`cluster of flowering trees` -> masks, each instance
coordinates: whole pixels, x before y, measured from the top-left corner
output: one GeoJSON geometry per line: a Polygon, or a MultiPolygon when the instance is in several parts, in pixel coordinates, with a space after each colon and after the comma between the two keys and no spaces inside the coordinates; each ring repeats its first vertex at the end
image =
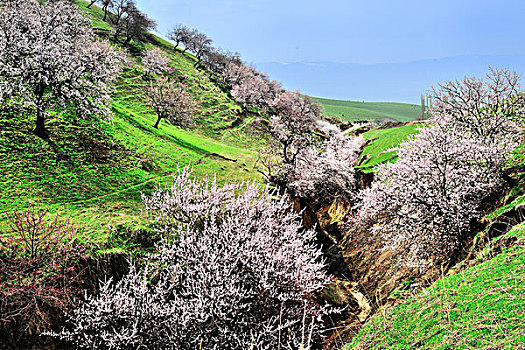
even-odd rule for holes
{"type": "Polygon", "coordinates": [[[350,198],[355,191],[355,180],[353,168],[362,144],[362,139],[347,138],[337,131],[337,136],[323,145],[319,145],[319,139],[313,135],[318,128],[317,122],[322,116],[322,108],[308,97],[298,92],[293,92],[283,89],[280,83],[272,80],[267,75],[244,63],[237,53],[222,52],[211,45],[212,41],[197,31],[182,25],[176,25],[169,33],[169,37],[175,44],[175,48],[182,44],[184,48],[195,54],[198,60],[225,85],[232,99],[243,107],[245,114],[251,109],[262,117],[258,124],[268,140],[268,148],[261,152],[256,169],[272,183],[285,188],[295,196],[314,196],[327,201],[334,197],[350,198]]]}
{"type": "Polygon", "coordinates": [[[142,270],[132,264],[129,273],[120,282],[103,282],[99,295],[87,298],[69,317],[71,327],[55,335],[85,348],[104,348],[123,349],[143,347],[151,348],[204,349],[260,349],[293,348],[318,340],[319,318],[326,310],[314,301],[314,296],[329,280],[323,269],[320,250],[313,245],[315,232],[303,229],[297,213],[293,212],[286,197],[276,198],[274,191],[251,184],[230,183],[221,187],[214,181],[192,179],[186,167],[175,177],[173,186],[167,190],[160,189],[143,199],[147,210],[155,213],[158,231],[164,238],[157,246],[158,252],[149,256],[147,266],[142,270]]]}
{"type": "Polygon", "coordinates": [[[35,0],[15,0],[7,3],[0,13],[0,98],[19,98],[26,104],[35,108],[37,116],[36,121],[35,134],[42,138],[48,137],[45,125],[45,116],[48,109],[74,106],[77,113],[81,116],[108,116],[110,112],[110,100],[108,82],[115,78],[120,69],[121,55],[112,48],[107,42],[96,40],[91,31],[89,20],[82,16],[74,6],[64,1],[57,1],[41,3],[35,0]]]}
{"type": "Polygon", "coordinates": [[[472,221],[478,218],[480,206],[485,198],[503,185],[503,168],[512,150],[521,142],[522,133],[512,120],[522,120],[525,114],[522,93],[516,74],[505,70],[491,70],[486,81],[470,78],[441,85],[433,93],[433,120],[431,125],[398,147],[398,162],[384,165],[378,170],[376,180],[371,188],[363,191],[357,213],[353,219],[354,224],[361,226],[369,224],[386,239],[386,246],[409,254],[403,255],[408,262],[421,263],[429,257],[445,257],[458,248],[461,240],[468,231],[472,221]]]}
{"type": "Polygon", "coordinates": [[[270,182],[286,189],[295,197],[309,198],[318,203],[324,204],[330,204],[335,200],[340,200],[346,202],[353,202],[355,193],[357,189],[354,169],[364,141],[361,137],[347,137],[335,126],[327,123],[319,124],[322,113],[321,107],[315,103],[310,98],[299,93],[284,90],[276,94],[275,98],[268,104],[268,112],[270,116],[268,122],[263,124],[262,130],[269,136],[268,147],[261,153],[256,167],[266,178],[270,182]],[[323,141],[315,135],[313,131],[320,131],[328,135],[328,139],[323,141]]]}
{"type": "Polygon", "coordinates": [[[319,140],[312,134],[318,128],[317,122],[322,116],[322,108],[308,97],[298,92],[293,92],[283,89],[280,83],[272,80],[267,75],[244,63],[236,53],[226,53],[216,49],[210,44],[213,42],[197,31],[182,25],[177,25],[169,32],[169,37],[175,44],[176,49],[180,44],[195,54],[199,62],[201,62],[227,86],[232,99],[241,105],[246,114],[250,108],[265,119],[259,125],[268,138],[269,146],[260,155],[257,168],[270,182],[286,188],[295,196],[314,196],[327,201],[334,197],[341,197],[347,200],[355,193],[355,180],[353,168],[363,142],[362,139],[347,138],[338,131],[336,136],[325,144],[319,146],[319,140]]]}

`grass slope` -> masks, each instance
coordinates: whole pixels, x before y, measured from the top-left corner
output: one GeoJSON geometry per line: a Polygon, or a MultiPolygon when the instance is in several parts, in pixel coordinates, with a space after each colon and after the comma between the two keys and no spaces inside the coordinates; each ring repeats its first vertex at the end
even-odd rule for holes
{"type": "Polygon", "coordinates": [[[492,242],[493,247],[500,241],[513,242],[503,244],[503,251],[491,259],[480,264],[466,269],[455,275],[442,278],[421,293],[405,303],[388,312],[376,314],[373,320],[368,323],[345,349],[509,349],[525,349],[525,225],[518,225],[508,233],[492,242]]]}
{"type": "Polygon", "coordinates": [[[334,115],[348,121],[363,120],[382,120],[389,118],[401,121],[413,121],[421,112],[420,106],[411,104],[388,102],[370,102],[348,101],[320,98],[314,97],[313,99],[323,105],[325,111],[325,115],[334,115]]]}
{"type": "MultiPolygon", "coordinates": [[[[2,174],[0,181],[0,214],[26,208],[31,205],[50,208],[52,213],[60,213],[79,226],[79,235],[97,244],[100,249],[114,249],[122,243],[111,239],[121,230],[133,231],[140,229],[145,221],[140,213],[142,192],[150,193],[156,186],[167,184],[180,166],[192,165],[196,177],[216,175],[219,182],[234,181],[250,181],[259,177],[253,169],[258,143],[245,133],[239,120],[239,107],[204,73],[194,68],[194,57],[166,48],[169,44],[152,35],[151,40],[145,47],[160,46],[170,59],[173,71],[186,77],[186,82],[201,107],[193,128],[183,129],[162,121],[158,130],[153,128],[156,116],[148,109],[143,92],[146,81],[143,77],[139,58],[121,73],[113,93],[113,117],[111,121],[94,122],[77,120],[67,111],[50,113],[45,123],[51,137],[48,142],[35,137],[32,132],[35,115],[33,110],[21,107],[14,102],[10,105],[3,105],[0,114],[0,167],[2,174]]],[[[108,24],[102,21],[103,12],[95,6],[87,9],[87,3],[79,0],[77,4],[93,18],[93,25],[102,28],[108,24]]],[[[0,218],[0,230],[6,229],[7,224],[2,214],[0,218]]]]}

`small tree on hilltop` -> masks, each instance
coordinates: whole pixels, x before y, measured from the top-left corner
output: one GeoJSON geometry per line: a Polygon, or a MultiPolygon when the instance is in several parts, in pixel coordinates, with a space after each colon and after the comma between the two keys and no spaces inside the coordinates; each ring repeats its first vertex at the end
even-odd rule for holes
{"type": "Polygon", "coordinates": [[[189,38],[191,35],[191,29],[183,25],[179,24],[176,24],[168,33],[168,39],[169,39],[175,42],[175,46],[174,49],[176,50],[181,43],[184,44],[188,42],[189,38]]]}
{"type": "Polygon", "coordinates": [[[145,31],[156,28],[156,22],[140,11],[138,9],[134,3],[130,2],[125,8],[124,6],[124,12],[121,19],[118,24],[115,25],[115,37],[122,35],[125,39],[124,43],[125,45],[130,43],[132,39],[138,39],[142,38],[145,31]]]}
{"type": "Polygon", "coordinates": [[[212,48],[204,52],[202,59],[205,65],[209,70],[211,75],[215,74],[216,76],[221,77],[224,75],[227,66],[231,63],[238,64],[242,62],[238,53],[226,52],[219,49],[212,48]]]}
{"type": "Polygon", "coordinates": [[[213,39],[208,38],[205,34],[201,33],[196,30],[193,30],[185,44],[189,51],[193,53],[197,59],[197,62],[193,65],[197,67],[200,63],[204,53],[212,48],[211,44],[213,39]]]}
{"type": "Polygon", "coordinates": [[[115,28],[119,28],[120,22],[126,15],[128,11],[131,7],[135,7],[136,0],[111,0],[109,7],[113,13],[110,15],[111,23],[117,27],[115,28]]]}
{"type": "Polygon", "coordinates": [[[37,118],[34,132],[39,137],[46,138],[45,119],[46,111],[53,107],[69,107],[72,103],[81,116],[93,115],[110,116],[110,100],[108,82],[115,78],[120,69],[121,56],[105,42],[96,41],[91,31],[89,20],[83,17],[75,6],[62,1],[49,2],[42,4],[33,0],[17,0],[7,4],[0,13],[0,77],[0,97],[5,98],[20,97],[25,103],[36,108],[37,118]]]}
{"type": "Polygon", "coordinates": [[[146,90],[146,95],[149,101],[149,106],[157,115],[157,120],[153,127],[157,129],[161,119],[166,119],[172,124],[182,126],[189,124],[198,110],[197,103],[192,95],[187,91],[187,87],[182,83],[176,82],[171,82],[168,78],[164,78],[158,81],[151,81],[146,90]]]}

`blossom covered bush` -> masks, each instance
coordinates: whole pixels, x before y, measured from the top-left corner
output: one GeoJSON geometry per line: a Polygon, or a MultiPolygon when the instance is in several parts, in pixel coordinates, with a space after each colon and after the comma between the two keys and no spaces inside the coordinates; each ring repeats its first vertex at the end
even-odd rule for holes
{"type": "Polygon", "coordinates": [[[132,265],[128,275],[121,281],[103,283],[99,294],[86,299],[69,317],[72,327],[54,335],[85,348],[100,348],[127,349],[131,348],[222,349],[258,349],[297,348],[302,344],[313,343],[319,340],[320,318],[326,310],[315,301],[315,295],[329,279],[324,271],[320,251],[314,244],[314,231],[303,230],[298,214],[292,211],[287,197],[277,198],[272,190],[252,184],[231,183],[220,187],[215,181],[191,179],[189,170],[185,168],[175,177],[173,185],[167,190],[159,189],[151,195],[143,198],[146,209],[156,214],[158,230],[165,237],[157,247],[158,252],[148,257],[147,267],[143,270],[132,265]]]}
{"type": "Polygon", "coordinates": [[[353,203],[358,190],[354,167],[358,159],[365,140],[361,137],[347,137],[340,132],[336,132],[332,127],[332,136],[322,144],[320,148],[311,146],[299,154],[294,164],[281,169],[280,176],[286,176],[286,180],[283,181],[295,197],[311,198],[323,205],[329,205],[335,200],[348,203],[353,203]]]}
{"type": "Polygon", "coordinates": [[[159,76],[163,74],[169,70],[169,64],[170,60],[164,55],[161,50],[157,48],[152,48],[154,49],[149,49],[144,52],[142,59],[142,63],[144,66],[144,72],[148,75],[159,75],[159,76]]]}
{"type": "Polygon", "coordinates": [[[398,160],[394,163],[385,164],[378,169],[375,182],[361,193],[362,200],[356,207],[356,212],[351,221],[357,228],[369,226],[385,240],[385,247],[406,253],[400,255],[406,263],[422,264],[431,257],[440,258],[448,256],[458,249],[469,230],[472,221],[478,218],[483,200],[503,186],[503,169],[512,151],[522,140],[521,132],[513,120],[522,120],[524,111],[515,75],[503,70],[491,70],[486,82],[468,77],[462,82],[448,82],[435,92],[432,123],[397,148],[398,160]]]}

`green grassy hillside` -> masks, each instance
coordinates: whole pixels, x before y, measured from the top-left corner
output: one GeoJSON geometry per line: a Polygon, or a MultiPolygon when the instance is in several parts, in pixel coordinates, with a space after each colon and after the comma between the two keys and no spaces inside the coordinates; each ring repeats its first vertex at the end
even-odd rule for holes
{"type": "Polygon", "coordinates": [[[492,258],[464,270],[457,274],[440,279],[431,286],[391,311],[377,313],[373,318],[344,349],[521,349],[525,347],[525,225],[518,225],[507,234],[491,241],[487,247],[492,258]],[[499,247],[498,251],[489,247],[499,247]]]}
{"type": "Polygon", "coordinates": [[[383,102],[370,102],[348,101],[319,98],[315,97],[314,100],[315,100],[323,105],[325,111],[325,115],[334,115],[348,121],[361,120],[383,120],[387,118],[391,118],[401,121],[408,121],[415,120],[416,117],[421,114],[421,106],[403,103],[383,102]]]}
{"type": "MultiPolygon", "coordinates": [[[[195,176],[217,176],[218,182],[259,179],[253,167],[256,157],[258,143],[243,132],[243,123],[239,123],[239,107],[202,72],[193,67],[194,59],[191,55],[183,55],[167,47],[167,43],[153,36],[146,47],[160,46],[170,58],[172,71],[184,75],[190,90],[201,107],[193,128],[183,129],[162,121],[158,130],[153,128],[156,116],[148,109],[143,94],[144,81],[139,58],[133,58],[133,63],[121,73],[113,93],[113,119],[97,122],[76,120],[67,113],[49,115],[46,122],[51,140],[45,141],[33,135],[35,112],[15,104],[4,105],[0,115],[0,167],[2,174],[0,181],[0,214],[33,206],[49,207],[51,211],[60,213],[79,226],[79,234],[103,248],[112,248],[111,235],[124,226],[131,231],[142,226],[140,192],[151,192],[157,185],[168,183],[179,166],[193,166],[195,176]]],[[[93,19],[93,24],[102,28],[108,24],[101,21],[103,13],[95,6],[88,10],[84,1],[76,1],[93,19]]],[[[8,225],[1,216],[0,229],[8,225]]]]}

